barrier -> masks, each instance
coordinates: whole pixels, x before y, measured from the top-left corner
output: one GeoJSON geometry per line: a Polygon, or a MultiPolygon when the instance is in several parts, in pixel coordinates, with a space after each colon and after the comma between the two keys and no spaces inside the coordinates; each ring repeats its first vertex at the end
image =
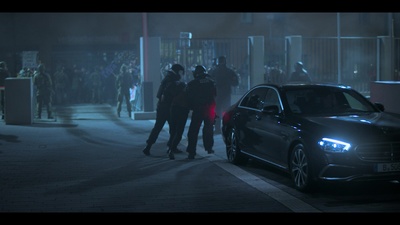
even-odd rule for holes
{"type": "Polygon", "coordinates": [[[375,103],[376,102],[382,103],[385,107],[385,111],[393,113],[397,113],[400,114],[400,105],[398,100],[398,96],[400,96],[400,81],[373,81],[375,82],[371,82],[370,91],[370,101],[375,103]]]}
{"type": "Polygon", "coordinates": [[[5,83],[5,120],[6,124],[22,125],[23,124],[32,124],[34,116],[33,89],[32,78],[29,77],[25,78],[16,78],[6,78],[5,83]]]}

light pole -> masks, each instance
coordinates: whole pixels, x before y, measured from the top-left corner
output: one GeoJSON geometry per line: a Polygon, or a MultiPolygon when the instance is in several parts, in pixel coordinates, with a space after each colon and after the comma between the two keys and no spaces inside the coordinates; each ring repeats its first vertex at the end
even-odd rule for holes
{"type": "Polygon", "coordinates": [[[341,81],[341,39],[341,26],[340,17],[340,13],[337,13],[337,51],[338,69],[337,67],[338,73],[338,82],[340,85],[341,81]]]}
{"type": "Polygon", "coordinates": [[[185,69],[185,75],[183,76],[186,78],[182,80],[188,81],[187,64],[187,48],[190,48],[190,41],[192,38],[192,33],[188,32],[180,32],[180,47],[183,48],[183,56],[182,54],[183,60],[183,65],[185,69]]]}
{"type": "Polygon", "coordinates": [[[269,35],[268,35],[271,40],[272,37],[272,23],[274,19],[274,13],[267,13],[267,19],[269,26],[269,35]]]}

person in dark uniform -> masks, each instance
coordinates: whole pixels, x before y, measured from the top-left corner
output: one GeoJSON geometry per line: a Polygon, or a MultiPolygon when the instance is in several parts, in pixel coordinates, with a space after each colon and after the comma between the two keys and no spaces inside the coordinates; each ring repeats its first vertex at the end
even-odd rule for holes
{"type": "Polygon", "coordinates": [[[268,82],[271,83],[280,85],[281,84],[285,83],[284,80],[284,74],[281,68],[280,69],[280,64],[277,62],[275,62],[271,68],[270,72],[269,73],[268,82]]]}
{"type": "Polygon", "coordinates": [[[166,92],[171,91],[173,96],[174,96],[171,104],[170,113],[170,119],[169,123],[170,127],[170,137],[168,143],[170,143],[170,146],[167,152],[170,159],[175,159],[174,153],[181,152],[177,147],[181,140],[186,124],[188,116],[190,110],[188,105],[188,101],[186,91],[186,86],[187,86],[186,82],[180,80],[171,84],[165,91],[166,92]]]}
{"type": "Polygon", "coordinates": [[[128,66],[124,64],[123,64],[120,69],[120,73],[116,76],[115,84],[117,89],[117,113],[118,117],[120,117],[120,113],[122,109],[122,105],[124,98],[125,100],[129,118],[131,118],[131,112],[132,112],[130,100],[130,87],[132,86],[133,82],[133,78],[131,74],[128,70],[128,66]]]}
{"type": "MultiPolygon", "coordinates": [[[[156,111],[156,121],[152,130],[146,142],[147,144],[143,151],[144,155],[150,155],[150,150],[152,145],[154,144],[166,122],[170,125],[170,110],[172,102],[174,96],[169,93],[170,92],[165,92],[169,85],[181,79],[184,74],[185,69],[182,65],[178,64],[174,64],[167,72],[160,85],[156,96],[158,100],[156,111]]],[[[168,148],[170,145],[170,143],[167,143],[168,148]]],[[[169,133],[171,134],[171,125],[169,133]]]]}
{"type": "Polygon", "coordinates": [[[65,72],[65,68],[64,66],[60,66],[54,74],[52,82],[53,81],[56,92],[54,98],[54,103],[57,104],[63,104],[67,102],[67,97],[68,99],[67,93],[67,89],[69,84],[69,80],[68,76],[65,72]]]}
{"type": "Polygon", "coordinates": [[[217,66],[217,58],[213,58],[212,61],[211,66],[208,70],[208,73],[209,75],[213,73],[213,71],[217,66]]]}
{"type": "Polygon", "coordinates": [[[213,129],[215,120],[215,108],[216,104],[215,99],[217,92],[214,80],[208,75],[204,66],[198,64],[193,72],[194,79],[188,82],[186,90],[190,109],[192,110],[192,114],[188,132],[188,145],[186,150],[189,154],[187,159],[194,159],[196,153],[196,149],[198,138],[198,134],[201,126],[203,123],[203,144],[206,151],[210,154],[214,153],[212,148],[214,144],[214,139],[213,137],[214,133],[213,129]]]}
{"type": "MultiPolygon", "coordinates": [[[[0,63],[0,87],[5,87],[5,81],[7,77],[10,77],[10,74],[8,70],[6,62],[2,61],[0,63]]],[[[0,104],[2,115],[2,119],[4,119],[4,115],[5,105],[4,107],[5,101],[5,90],[0,90],[0,95],[1,99],[0,100],[0,104]]]]}
{"type": "Polygon", "coordinates": [[[52,107],[52,97],[53,89],[52,80],[49,74],[45,72],[45,68],[44,64],[39,64],[37,68],[37,71],[35,72],[33,82],[36,87],[36,91],[37,111],[37,118],[41,120],[42,107],[46,105],[48,119],[53,119],[51,107],[52,107]]]}
{"type": "Polygon", "coordinates": [[[91,73],[90,78],[92,82],[91,87],[91,102],[94,103],[99,103],[101,104],[103,100],[102,98],[103,84],[103,77],[101,73],[101,69],[103,69],[99,66],[95,66],[94,69],[95,70],[91,73]]]}
{"type": "Polygon", "coordinates": [[[292,82],[311,82],[311,79],[309,75],[308,74],[307,70],[304,69],[304,66],[302,62],[300,61],[294,65],[294,67],[295,71],[292,72],[289,81],[292,82]]]}
{"type": "MultiPolygon", "coordinates": [[[[237,73],[226,65],[226,56],[220,56],[217,61],[217,65],[209,75],[215,80],[217,92],[216,101],[216,111],[218,118],[222,118],[223,111],[227,109],[231,105],[231,101],[232,87],[239,86],[239,79],[237,73]]],[[[221,133],[221,119],[216,119],[215,128],[215,133],[221,133]]]]}

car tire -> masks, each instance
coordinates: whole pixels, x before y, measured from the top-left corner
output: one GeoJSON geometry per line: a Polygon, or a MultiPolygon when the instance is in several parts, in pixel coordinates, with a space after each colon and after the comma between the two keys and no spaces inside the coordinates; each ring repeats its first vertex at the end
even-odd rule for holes
{"type": "Polygon", "coordinates": [[[227,158],[229,162],[234,164],[237,165],[243,164],[247,162],[247,157],[246,157],[241,153],[238,141],[238,136],[235,128],[231,128],[228,132],[227,140],[226,145],[226,150],[227,158]]]}
{"type": "Polygon", "coordinates": [[[296,144],[291,153],[290,160],[290,173],[292,181],[296,189],[302,192],[310,192],[314,190],[315,184],[312,175],[311,164],[308,157],[307,153],[303,144],[296,144]]]}

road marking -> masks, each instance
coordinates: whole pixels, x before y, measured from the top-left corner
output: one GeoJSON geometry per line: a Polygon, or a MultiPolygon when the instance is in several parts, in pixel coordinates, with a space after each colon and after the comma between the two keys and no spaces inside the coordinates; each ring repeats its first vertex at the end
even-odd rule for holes
{"type": "Polygon", "coordinates": [[[224,163],[219,159],[217,160],[218,156],[206,157],[213,162],[218,166],[231,174],[249,185],[255,188],[284,205],[294,212],[321,212],[321,211],[308,204],[284,191],[278,188],[248,172],[232,164],[228,163],[224,163]]]}
{"type": "MultiPolygon", "coordinates": [[[[220,159],[223,159],[225,162],[227,159],[221,156],[214,154],[211,155],[205,154],[205,150],[202,146],[197,146],[198,148],[196,154],[207,159],[208,160],[226,171],[244,182],[279,202],[294,212],[304,213],[305,212],[322,212],[309,204],[282,190],[274,186],[270,183],[265,181],[233,164],[224,162],[220,159]]],[[[187,147],[187,140],[184,136],[180,144],[181,144],[187,147]]],[[[168,133],[168,125],[163,128],[168,133]]],[[[152,120],[153,124],[156,121],[152,120]]]]}

